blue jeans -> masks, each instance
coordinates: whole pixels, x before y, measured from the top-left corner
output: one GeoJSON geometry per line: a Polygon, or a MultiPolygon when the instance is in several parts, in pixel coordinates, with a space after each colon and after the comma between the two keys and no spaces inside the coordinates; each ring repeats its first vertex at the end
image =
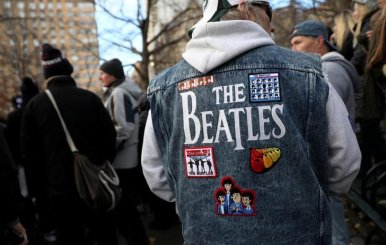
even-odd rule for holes
{"type": "Polygon", "coordinates": [[[347,225],[345,221],[344,212],[343,202],[341,197],[335,194],[331,194],[330,197],[330,205],[332,217],[332,237],[333,245],[349,245],[350,243],[349,234],[347,225]]]}

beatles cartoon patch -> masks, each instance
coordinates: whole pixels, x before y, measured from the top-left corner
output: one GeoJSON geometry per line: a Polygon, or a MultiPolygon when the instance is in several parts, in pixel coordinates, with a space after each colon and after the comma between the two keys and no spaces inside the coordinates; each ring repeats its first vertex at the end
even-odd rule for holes
{"type": "Polygon", "coordinates": [[[220,183],[221,187],[215,189],[214,197],[216,201],[216,208],[215,210],[217,215],[240,216],[255,216],[256,214],[255,204],[256,200],[256,195],[254,191],[249,189],[243,189],[237,185],[235,181],[230,177],[229,176],[222,178],[220,183]]]}
{"type": "Polygon", "coordinates": [[[184,151],[185,166],[186,172],[187,177],[200,178],[212,178],[217,177],[216,167],[213,154],[213,147],[197,147],[193,148],[185,148],[184,151]]]}
{"type": "Polygon", "coordinates": [[[273,167],[279,160],[281,156],[281,150],[278,148],[265,148],[261,149],[251,148],[250,151],[250,165],[253,172],[258,173],[263,173],[267,171],[273,167]]]}
{"type": "Polygon", "coordinates": [[[208,76],[204,77],[200,77],[185,81],[183,81],[178,84],[178,88],[180,92],[182,91],[191,90],[198,87],[202,86],[206,86],[211,85],[214,83],[214,77],[212,76],[208,76]]]}
{"type": "Polygon", "coordinates": [[[281,97],[279,77],[279,73],[273,73],[269,74],[253,74],[249,75],[249,84],[250,98],[250,102],[261,102],[276,101],[280,101],[281,97]]]}

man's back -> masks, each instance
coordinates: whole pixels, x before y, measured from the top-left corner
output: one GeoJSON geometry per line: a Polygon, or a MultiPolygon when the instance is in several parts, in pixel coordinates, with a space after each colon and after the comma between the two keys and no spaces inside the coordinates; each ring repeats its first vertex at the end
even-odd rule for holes
{"type": "Polygon", "coordinates": [[[187,244],[203,243],[202,237],[206,238],[209,244],[223,244],[227,241],[237,239],[240,245],[255,240],[262,244],[310,244],[319,242],[325,245],[330,238],[329,227],[328,205],[326,195],[328,191],[327,168],[327,147],[326,106],[328,94],[328,86],[322,79],[317,60],[273,46],[268,46],[253,50],[204,75],[200,73],[185,62],[180,63],[157,78],[150,86],[153,119],[160,124],[154,127],[164,162],[172,188],[175,188],[179,213],[185,229],[184,236],[187,244]],[[240,204],[232,200],[225,215],[217,213],[219,203],[214,197],[218,191],[223,190],[222,182],[226,179],[230,179],[235,187],[241,189],[241,195],[246,192],[254,193],[252,202],[253,212],[245,212],[236,209],[240,204]],[[209,160],[213,166],[214,172],[209,174],[206,167],[201,168],[192,175],[188,161],[196,159],[203,161],[209,160]],[[223,234],[221,240],[216,236],[223,234]],[[168,106],[162,107],[165,102],[168,106]]]}
{"type": "MultiPolygon", "coordinates": [[[[69,77],[63,76],[54,80],[49,83],[48,88],[53,94],[71,135],[78,149],[83,153],[89,156],[93,161],[101,163],[104,159],[112,158],[114,154],[115,140],[115,131],[109,116],[102,103],[96,95],[88,91],[76,87],[75,82],[69,77]]],[[[48,182],[60,189],[69,189],[68,183],[74,188],[73,169],[73,158],[64,135],[64,132],[60,123],[59,118],[53,106],[44,92],[33,99],[25,109],[22,133],[22,143],[24,146],[26,159],[29,164],[40,162],[36,167],[39,165],[45,168],[50,173],[48,182]]]]}
{"type": "Polygon", "coordinates": [[[204,17],[195,26],[191,40],[187,45],[182,62],[162,73],[150,83],[148,92],[151,109],[145,132],[142,160],[143,171],[152,191],[167,200],[176,200],[178,211],[182,221],[185,244],[324,244],[331,244],[331,217],[327,198],[330,189],[339,194],[347,191],[358,169],[360,155],[345,107],[334,90],[323,80],[320,61],[313,57],[277,47],[269,36],[271,11],[268,1],[209,1],[204,9],[204,17]],[[224,20],[217,21],[225,11],[224,20]],[[248,21],[242,19],[249,15],[248,21]]]}

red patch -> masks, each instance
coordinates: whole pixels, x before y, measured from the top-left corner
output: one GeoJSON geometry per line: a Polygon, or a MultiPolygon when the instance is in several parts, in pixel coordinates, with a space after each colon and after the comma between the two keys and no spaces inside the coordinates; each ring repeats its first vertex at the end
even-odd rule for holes
{"type": "Polygon", "coordinates": [[[281,150],[278,148],[265,148],[261,149],[251,148],[250,151],[250,166],[253,172],[258,173],[263,173],[267,171],[277,164],[281,156],[281,150]]]}

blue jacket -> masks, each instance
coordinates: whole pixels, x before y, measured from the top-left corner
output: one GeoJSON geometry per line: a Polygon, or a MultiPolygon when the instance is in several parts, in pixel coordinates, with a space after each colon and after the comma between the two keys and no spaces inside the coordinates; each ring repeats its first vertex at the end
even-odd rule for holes
{"type": "MultiPolygon", "coordinates": [[[[185,244],[308,244],[331,244],[331,218],[328,202],[329,189],[340,192],[334,186],[337,182],[346,191],[359,168],[360,154],[344,105],[335,92],[324,80],[321,71],[320,59],[275,46],[264,41],[245,52],[204,73],[189,63],[189,57],[159,75],[150,83],[148,93],[151,105],[151,113],[145,134],[143,161],[144,173],[152,190],[163,198],[176,201],[183,228],[185,244]],[[354,158],[350,160],[354,167],[344,166],[344,174],[335,175],[330,173],[331,167],[331,150],[336,150],[330,142],[328,102],[331,96],[338,99],[335,106],[345,113],[337,119],[337,128],[344,126],[343,144],[348,146],[348,140],[353,141],[354,158]],[[220,199],[227,191],[230,187],[231,205],[242,203],[243,209],[250,204],[253,212],[219,212],[220,199]],[[213,172],[206,165],[198,170],[189,166],[189,160],[210,161],[213,172]],[[154,183],[158,176],[160,163],[163,168],[167,185],[160,179],[159,183],[154,183]],[[342,175],[349,179],[349,183],[341,184],[342,175]],[[172,195],[161,195],[169,187],[172,195]]],[[[266,38],[256,23],[248,22],[252,30],[266,38]]],[[[217,33],[221,32],[221,24],[230,25],[232,21],[207,24],[216,26],[217,33]]]]}

